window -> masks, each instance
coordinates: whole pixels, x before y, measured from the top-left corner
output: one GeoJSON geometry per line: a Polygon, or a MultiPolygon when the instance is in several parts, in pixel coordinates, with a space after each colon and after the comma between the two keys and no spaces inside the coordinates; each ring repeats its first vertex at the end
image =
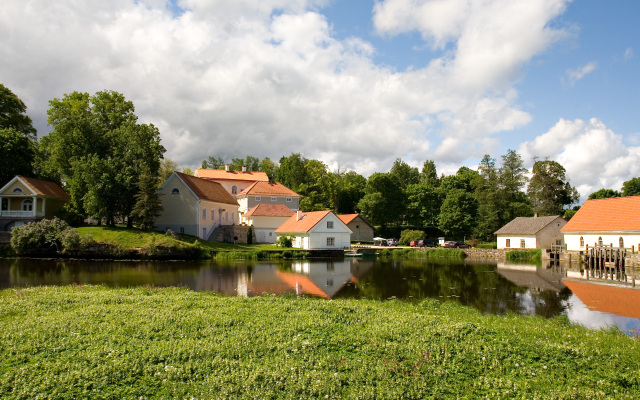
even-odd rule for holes
{"type": "Polygon", "coordinates": [[[326,240],[327,246],[332,247],[335,245],[335,238],[333,237],[327,237],[327,242],[326,240]]]}
{"type": "Polygon", "coordinates": [[[274,202],[278,201],[277,200],[277,197],[271,197],[271,201],[274,202]]]}
{"type": "Polygon", "coordinates": [[[185,233],[185,229],[184,227],[180,227],[180,234],[184,234],[185,233]]]}
{"type": "Polygon", "coordinates": [[[602,246],[603,245],[603,241],[602,237],[599,237],[598,240],[598,246],[602,246]]]}
{"type": "Polygon", "coordinates": [[[231,190],[231,194],[235,194],[233,195],[237,194],[237,188],[236,186],[232,186],[231,190]]]}
{"type": "Polygon", "coordinates": [[[21,188],[17,187],[13,189],[12,192],[13,193],[21,193],[23,192],[21,188]]]}
{"type": "Polygon", "coordinates": [[[178,188],[174,188],[171,190],[171,194],[179,194],[180,192],[178,188]]]}
{"type": "Polygon", "coordinates": [[[33,211],[33,201],[30,199],[25,199],[22,203],[22,211],[33,211]]]}
{"type": "Polygon", "coordinates": [[[581,248],[584,247],[584,239],[581,235],[580,240],[580,246],[581,248]]]}
{"type": "Polygon", "coordinates": [[[333,262],[331,261],[329,262],[327,262],[327,264],[326,268],[327,272],[334,272],[335,270],[335,266],[333,262]]]}
{"type": "Polygon", "coordinates": [[[624,248],[624,240],[621,236],[619,239],[619,246],[620,248],[624,248]]]}
{"type": "Polygon", "coordinates": [[[331,287],[334,285],[334,280],[332,279],[327,279],[327,283],[326,286],[331,287]]]}
{"type": "Polygon", "coordinates": [[[327,229],[332,229],[334,228],[333,223],[333,221],[327,221],[327,229]]]}
{"type": "Polygon", "coordinates": [[[210,211],[211,220],[214,221],[215,221],[215,211],[216,210],[212,209],[210,211]]]}
{"type": "Polygon", "coordinates": [[[202,211],[202,219],[206,219],[207,214],[206,209],[207,208],[203,208],[202,211]]]}
{"type": "Polygon", "coordinates": [[[255,201],[261,201],[261,197],[259,196],[255,196],[255,201]]]}
{"type": "Polygon", "coordinates": [[[526,248],[526,246],[525,239],[521,239],[520,242],[520,248],[524,248],[522,249],[526,248]]]}
{"type": "Polygon", "coordinates": [[[292,202],[292,198],[291,197],[287,197],[286,200],[286,202],[292,202]]]}
{"type": "Polygon", "coordinates": [[[510,239],[506,239],[506,248],[510,248],[511,247],[510,244],[510,239]]]}
{"type": "Polygon", "coordinates": [[[2,201],[1,210],[4,211],[8,210],[8,199],[4,198],[2,198],[2,201]]]}

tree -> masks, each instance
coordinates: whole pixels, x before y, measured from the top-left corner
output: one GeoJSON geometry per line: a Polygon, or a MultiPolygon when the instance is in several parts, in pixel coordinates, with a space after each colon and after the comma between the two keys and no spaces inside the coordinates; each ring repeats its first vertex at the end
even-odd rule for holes
{"type": "Polygon", "coordinates": [[[636,177],[624,182],[622,186],[622,195],[625,196],[633,196],[640,195],[640,177],[636,177]]]}
{"type": "Polygon", "coordinates": [[[494,232],[498,230],[502,225],[500,216],[501,212],[500,193],[500,189],[498,179],[498,172],[495,167],[495,160],[488,155],[484,155],[478,168],[478,175],[474,183],[475,188],[475,197],[478,202],[478,218],[475,233],[476,236],[485,240],[492,240],[494,232]]]}
{"type": "Polygon", "coordinates": [[[168,158],[163,158],[160,165],[159,175],[158,186],[161,186],[174,172],[178,170],[178,164],[174,161],[168,158]]]}
{"type": "Polygon", "coordinates": [[[358,202],[364,197],[367,179],[354,171],[349,171],[340,176],[340,180],[338,184],[338,188],[337,199],[333,206],[335,207],[334,211],[339,214],[350,214],[356,212],[358,202]]]}
{"type": "Polygon", "coordinates": [[[146,165],[141,168],[140,176],[138,182],[138,191],[135,196],[136,201],[131,214],[136,221],[140,229],[149,231],[153,229],[156,219],[161,213],[163,209],[161,199],[157,189],[160,178],[152,173],[146,165]]]}
{"type": "Polygon", "coordinates": [[[536,161],[533,166],[532,174],[527,193],[535,211],[542,216],[549,215],[562,215],[564,212],[564,206],[569,205],[577,201],[579,197],[578,192],[570,185],[565,173],[565,168],[557,162],[546,160],[544,161],[536,161]]]}
{"type": "Polygon", "coordinates": [[[447,195],[442,205],[438,220],[438,227],[449,236],[460,239],[471,234],[476,224],[478,203],[476,199],[469,193],[462,189],[452,189],[447,195]]]}
{"type": "Polygon", "coordinates": [[[225,163],[223,159],[219,157],[217,157],[209,156],[207,160],[203,160],[202,165],[201,167],[205,169],[221,169],[224,167],[225,163]]]}
{"type": "Polygon", "coordinates": [[[408,186],[405,192],[406,196],[406,222],[415,226],[430,227],[437,227],[438,223],[438,218],[444,197],[442,191],[426,183],[414,184],[408,186]]]}
{"type": "Polygon", "coordinates": [[[36,145],[33,140],[13,128],[4,128],[0,130],[0,188],[16,175],[33,176],[33,165],[36,155],[36,145]]]}
{"type": "Polygon", "coordinates": [[[295,192],[300,192],[300,187],[305,181],[306,177],[305,164],[306,160],[298,153],[292,153],[290,156],[281,158],[279,162],[279,166],[276,171],[275,176],[275,180],[280,183],[289,188],[295,192]]]}
{"type": "Polygon", "coordinates": [[[132,223],[131,213],[136,202],[140,178],[145,167],[154,177],[159,175],[160,161],[165,150],[160,144],[159,130],[151,124],[138,124],[133,104],[121,94],[113,91],[103,91],[91,96],[86,93],[73,92],[60,99],[51,100],[48,121],[54,130],[40,141],[43,157],[40,165],[43,175],[64,182],[72,200],[70,208],[80,214],[106,220],[107,224],[114,225],[116,217],[126,218],[130,227],[132,223]]]}
{"type": "Polygon", "coordinates": [[[358,207],[362,212],[372,223],[377,224],[400,223],[405,210],[405,198],[404,193],[399,183],[390,174],[384,173],[374,173],[368,178],[365,188],[365,195],[358,204],[358,207]]]}
{"type": "Polygon", "coordinates": [[[428,185],[429,186],[436,187],[440,184],[435,164],[433,160],[428,160],[424,162],[422,170],[420,174],[420,182],[428,185]]]}
{"type": "Polygon", "coordinates": [[[588,198],[589,200],[596,199],[600,199],[611,198],[620,197],[621,193],[616,191],[612,189],[605,189],[603,188],[599,190],[590,194],[588,198]]]}
{"type": "Polygon", "coordinates": [[[0,83],[0,130],[7,129],[14,129],[25,136],[33,140],[36,139],[37,133],[36,129],[32,126],[32,121],[28,115],[26,115],[26,106],[23,101],[19,98],[9,89],[7,87],[0,83]]]}
{"type": "Polygon", "coordinates": [[[264,172],[269,178],[273,179],[275,176],[278,165],[268,157],[266,157],[260,161],[259,167],[259,171],[264,172]]]}
{"type": "Polygon", "coordinates": [[[396,179],[400,186],[404,189],[409,185],[419,183],[420,179],[420,175],[418,169],[411,167],[405,162],[399,158],[395,160],[395,161],[389,173],[393,177],[396,179]]]}

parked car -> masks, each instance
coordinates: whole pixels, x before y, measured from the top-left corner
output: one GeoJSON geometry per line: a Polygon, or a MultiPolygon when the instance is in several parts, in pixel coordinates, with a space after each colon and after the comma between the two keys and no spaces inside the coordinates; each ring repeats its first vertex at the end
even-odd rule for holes
{"type": "Polygon", "coordinates": [[[376,237],[378,238],[374,238],[374,245],[377,246],[386,246],[387,244],[387,239],[376,237]]]}
{"type": "Polygon", "coordinates": [[[427,247],[437,247],[438,245],[436,240],[432,239],[425,239],[425,240],[421,242],[423,242],[422,246],[427,247]]]}
{"type": "Polygon", "coordinates": [[[445,243],[445,247],[450,248],[470,248],[471,246],[462,241],[448,241],[446,242],[445,243]]]}
{"type": "Polygon", "coordinates": [[[418,244],[418,243],[423,241],[419,240],[421,241],[415,240],[414,240],[410,242],[410,246],[413,247],[421,247],[418,244]]]}
{"type": "Polygon", "coordinates": [[[391,239],[387,239],[387,245],[390,246],[397,246],[398,244],[398,240],[394,238],[389,238],[391,239]]]}

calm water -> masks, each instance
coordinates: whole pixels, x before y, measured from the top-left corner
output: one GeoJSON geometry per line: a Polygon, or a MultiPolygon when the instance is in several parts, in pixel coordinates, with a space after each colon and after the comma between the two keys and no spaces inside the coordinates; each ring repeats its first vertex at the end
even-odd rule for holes
{"type": "MultiPolygon", "coordinates": [[[[593,296],[584,296],[583,300],[566,287],[562,280],[566,273],[559,268],[542,268],[531,265],[463,261],[451,263],[437,263],[409,260],[347,259],[315,261],[238,262],[222,264],[214,262],[141,262],[77,261],[0,259],[0,288],[46,285],[89,284],[101,284],[117,287],[143,285],[166,286],[184,286],[196,291],[213,291],[232,296],[254,296],[266,293],[280,294],[289,293],[307,294],[324,298],[362,298],[382,300],[395,298],[413,301],[428,298],[456,301],[473,307],[486,314],[502,314],[510,312],[551,317],[566,315],[571,321],[595,328],[615,325],[628,334],[633,334],[640,326],[639,315],[616,309],[605,296],[594,301],[593,296]]],[[[640,310],[640,304],[625,308],[640,310]]],[[[591,285],[597,291],[602,285],[591,285]]]]}

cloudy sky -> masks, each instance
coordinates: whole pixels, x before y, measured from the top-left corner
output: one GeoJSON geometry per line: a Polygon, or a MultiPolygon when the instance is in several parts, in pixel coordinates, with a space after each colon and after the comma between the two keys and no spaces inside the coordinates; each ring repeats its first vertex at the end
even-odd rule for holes
{"type": "Polygon", "coordinates": [[[619,189],[623,181],[640,175],[640,62],[640,3],[636,0],[597,1],[537,0],[110,0],[4,0],[0,12],[0,80],[24,101],[41,137],[50,131],[45,119],[49,100],[73,91],[94,92],[106,89],[119,91],[135,104],[140,121],[158,126],[169,157],[184,167],[196,167],[209,155],[227,158],[249,155],[276,159],[297,151],[306,157],[324,160],[331,168],[354,170],[364,175],[387,171],[397,157],[419,168],[426,159],[435,159],[439,172],[452,173],[461,165],[475,167],[485,153],[499,160],[508,149],[518,150],[530,168],[535,157],[557,160],[565,166],[572,184],[585,196],[602,187],[619,189]]]}

